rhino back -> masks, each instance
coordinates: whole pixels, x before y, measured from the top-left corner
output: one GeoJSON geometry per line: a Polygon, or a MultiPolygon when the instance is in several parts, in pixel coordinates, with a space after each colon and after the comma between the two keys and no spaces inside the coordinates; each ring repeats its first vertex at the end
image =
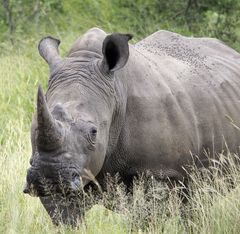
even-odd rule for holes
{"type": "Polygon", "coordinates": [[[239,92],[240,82],[240,55],[232,49],[215,39],[205,38],[187,38],[171,32],[159,31],[131,47],[129,63],[121,75],[127,77],[128,95],[125,126],[123,131],[126,154],[131,155],[129,163],[141,167],[152,167],[158,165],[163,165],[168,168],[178,168],[187,163],[191,156],[190,152],[199,155],[200,159],[204,160],[204,149],[211,151],[221,152],[225,147],[225,141],[231,151],[236,151],[240,138],[240,132],[232,126],[226,116],[232,118],[236,124],[240,126],[239,116],[240,112],[240,96],[239,92]]]}

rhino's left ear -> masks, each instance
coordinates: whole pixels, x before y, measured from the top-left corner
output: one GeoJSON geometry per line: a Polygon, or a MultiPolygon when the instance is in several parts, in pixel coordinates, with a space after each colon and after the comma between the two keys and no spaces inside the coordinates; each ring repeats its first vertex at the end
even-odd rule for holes
{"type": "Polygon", "coordinates": [[[130,34],[125,34],[113,33],[115,34],[108,35],[105,39],[103,43],[102,52],[103,54],[102,67],[105,71],[106,72],[112,71],[112,72],[117,70],[123,67],[127,62],[129,55],[129,50],[128,41],[134,37],[130,34]]]}

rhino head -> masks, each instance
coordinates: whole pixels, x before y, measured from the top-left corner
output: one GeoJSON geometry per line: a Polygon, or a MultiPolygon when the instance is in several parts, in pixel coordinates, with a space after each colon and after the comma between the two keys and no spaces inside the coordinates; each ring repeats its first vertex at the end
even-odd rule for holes
{"type": "Polygon", "coordinates": [[[61,222],[66,223],[75,223],[77,219],[81,214],[81,208],[71,201],[68,205],[60,201],[64,197],[71,197],[79,192],[85,185],[89,183],[90,179],[86,172],[91,172],[92,176],[97,176],[101,170],[109,147],[110,130],[113,123],[114,116],[119,104],[116,97],[115,86],[115,72],[122,68],[127,62],[129,55],[128,40],[131,39],[131,35],[125,34],[112,34],[107,36],[102,30],[94,29],[88,32],[80,39],[75,44],[66,58],[62,59],[59,54],[58,49],[60,41],[51,37],[47,37],[41,40],[38,47],[41,56],[45,59],[49,66],[50,70],[50,77],[48,89],[45,95],[40,85],[38,89],[37,100],[37,110],[33,118],[31,131],[32,155],[30,162],[31,166],[28,170],[24,193],[39,197],[47,211],[50,215],[55,223],[61,222]],[[56,216],[56,211],[58,207],[60,216],[56,216]]]}

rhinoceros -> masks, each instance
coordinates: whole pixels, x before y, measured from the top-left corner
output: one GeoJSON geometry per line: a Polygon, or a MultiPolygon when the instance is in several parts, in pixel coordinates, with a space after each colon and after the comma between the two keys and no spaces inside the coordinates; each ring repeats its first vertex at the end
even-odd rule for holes
{"type": "Polygon", "coordinates": [[[132,34],[106,34],[102,29],[94,28],[88,31],[75,42],[65,59],[59,55],[58,48],[60,41],[50,36],[42,39],[38,47],[40,54],[48,64],[50,69],[50,77],[46,95],[40,85],[38,89],[36,113],[33,118],[31,131],[32,155],[30,162],[31,166],[27,173],[27,181],[24,192],[38,197],[55,223],[61,222],[75,224],[82,214],[82,208],[75,204],[74,194],[89,185],[92,180],[86,176],[87,170],[102,185],[106,176],[118,174],[127,187],[131,187],[133,179],[137,174],[149,171],[159,180],[165,179],[183,181],[187,172],[186,167],[195,163],[200,166],[207,165],[210,158],[227,149],[237,153],[240,140],[240,132],[231,124],[230,119],[240,126],[240,54],[220,41],[212,38],[193,38],[162,30],[154,33],[136,44],[128,44],[132,34]],[[66,203],[62,202],[64,197],[71,197],[66,203]],[[56,215],[58,209],[60,215],[56,215]]]}

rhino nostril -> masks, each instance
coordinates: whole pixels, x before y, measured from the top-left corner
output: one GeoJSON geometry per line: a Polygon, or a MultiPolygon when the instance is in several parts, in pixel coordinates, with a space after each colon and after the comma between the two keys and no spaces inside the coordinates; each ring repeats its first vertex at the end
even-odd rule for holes
{"type": "Polygon", "coordinates": [[[23,189],[23,193],[28,194],[31,196],[35,197],[38,196],[38,192],[37,191],[34,187],[32,183],[31,184],[27,183],[26,183],[23,189]]]}
{"type": "Polygon", "coordinates": [[[74,180],[75,177],[79,177],[79,176],[78,172],[74,172],[76,171],[72,172],[72,174],[71,175],[74,180]]]}
{"type": "Polygon", "coordinates": [[[30,192],[29,188],[24,188],[23,191],[23,193],[27,194],[31,193],[30,192]]]}

